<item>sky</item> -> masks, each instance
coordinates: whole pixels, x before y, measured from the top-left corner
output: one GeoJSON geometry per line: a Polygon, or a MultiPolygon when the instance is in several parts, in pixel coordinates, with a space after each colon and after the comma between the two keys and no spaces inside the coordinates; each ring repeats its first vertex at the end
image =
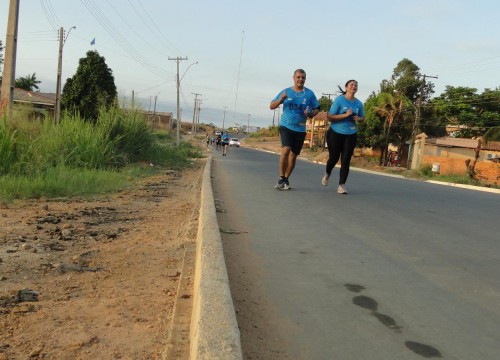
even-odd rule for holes
{"type": "MultiPolygon", "coordinates": [[[[273,124],[275,113],[269,109],[270,100],[285,88],[293,85],[292,75],[295,69],[302,68],[307,72],[306,86],[315,92],[318,98],[325,94],[337,95],[337,85],[343,86],[347,80],[355,79],[359,82],[358,98],[364,102],[372,92],[377,92],[382,81],[390,78],[399,61],[406,57],[419,67],[422,74],[439,77],[427,79],[435,84],[435,96],[439,95],[449,86],[474,87],[480,92],[500,87],[500,2],[491,0],[472,1],[460,0],[423,0],[416,2],[389,0],[327,1],[209,0],[20,0],[16,70],[16,78],[36,73],[41,92],[55,92],[59,44],[58,31],[61,26],[65,29],[66,37],[63,50],[62,85],[75,74],[79,61],[88,51],[97,50],[113,73],[120,100],[130,103],[133,91],[137,102],[146,110],[153,110],[156,97],[156,111],[176,112],[177,93],[176,88],[177,58],[187,59],[179,61],[180,93],[179,98],[182,121],[192,121],[195,93],[201,101],[200,122],[227,128],[236,125],[267,127],[273,124]]],[[[0,38],[5,45],[10,0],[0,0],[0,38]]]]}

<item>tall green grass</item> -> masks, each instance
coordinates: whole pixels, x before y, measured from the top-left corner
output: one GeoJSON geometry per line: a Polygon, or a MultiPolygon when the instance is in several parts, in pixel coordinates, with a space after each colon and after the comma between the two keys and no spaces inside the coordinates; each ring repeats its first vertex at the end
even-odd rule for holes
{"type": "Polygon", "coordinates": [[[127,182],[127,174],[120,171],[126,166],[141,163],[179,169],[190,165],[191,159],[202,156],[201,150],[185,143],[175,147],[171,136],[159,136],[151,131],[141,113],[117,108],[102,110],[96,123],[87,122],[77,116],[64,114],[59,124],[54,124],[51,119],[33,121],[20,116],[9,122],[4,118],[0,124],[0,199],[26,198],[42,196],[71,196],[106,192],[122,188],[127,182]]]}

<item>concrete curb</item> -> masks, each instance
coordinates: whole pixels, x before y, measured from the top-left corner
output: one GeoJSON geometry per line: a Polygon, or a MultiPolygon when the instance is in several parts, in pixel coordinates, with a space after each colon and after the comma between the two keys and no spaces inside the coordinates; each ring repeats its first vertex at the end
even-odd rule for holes
{"type": "Polygon", "coordinates": [[[201,194],[201,204],[198,227],[192,316],[190,332],[190,360],[238,360],[242,359],[240,336],[230,290],[228,277],[223,254],[222,243],[216,213],[211,183],[211,166],[212,159],[210,155],[204,169],[201,194]]]}

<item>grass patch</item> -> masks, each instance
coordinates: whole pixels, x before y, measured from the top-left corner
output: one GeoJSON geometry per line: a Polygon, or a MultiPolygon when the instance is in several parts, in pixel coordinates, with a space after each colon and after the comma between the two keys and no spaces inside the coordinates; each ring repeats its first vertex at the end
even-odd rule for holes
{"type": "Polygon", "coordinates": [[[43,197],[67,197],[93,195],[121,190],[138,177],[146,176],[161,168],[180,170],[191,165],[193,158],[202,158],[202,150],[189,143],[183,142],[177,147],[173,135],[165,132],[153,132],[148,126],[142,113],[116,108],[102,110],[96,122],[92,123],[66,113],[58,125],[48,118],[34,121],[27,118],[15,118],[10,124],[5,117],[0,122],[0,200],[5,201],[43,197]],[[142,167],[138,164],[148,164],[142,167]]]}
{"type": "Polygon", "coordinates": [[[121,190],[129,183],[129,178],[126,174],[114,171],[79,169],[74,169],[60,166],[58,167],[50,168],[43,173],[31,177],[19,175],[8,175],[0,177],[0,199],[7,201],[11,201],[15,199],[24,199],[44,197],[65,197],[86,196],[113,192],[121,190]]]}

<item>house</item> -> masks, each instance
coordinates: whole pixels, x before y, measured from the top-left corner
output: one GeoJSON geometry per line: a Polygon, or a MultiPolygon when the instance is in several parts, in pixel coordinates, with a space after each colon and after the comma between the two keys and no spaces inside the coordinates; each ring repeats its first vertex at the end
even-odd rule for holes
{"type": "Polygon", "coordinates": [[[500,179],[500,142],[482,142],[478,139],[471,139],[447,137],[439,138],[429,138],[425,133],[421,133],[416,137],[411,164],[411,170],[417,170],[424,166],[431,166],[434,172],[442,174],[453,174],[458,175],[465,174],[467,170],[466,162],[470,162],[475,160],[477,155],[477,160],[475,164],[475,171],[480,179],[489,183],[497,184],[500,179]]]}
{"type": "Polygon", "coordinates": [[[307,119],[306,124],[306,138],[304,144],[312,148],[314,146],[325,146],[325,134],[328,127],[329,123],[327,119],[327,112],[321,111],[312,119],[307,119]]]}
{"type": "Polygon", "coordinates": [[[24,90],[19,88],[15,88],[13,100],[14,108],[18,108],[21,106],[28,108],[33,111],[33,116],[36,117],[50,116],[54,116],[55,110],[55,93],[45,93],[29,91],[24,90]]]}

